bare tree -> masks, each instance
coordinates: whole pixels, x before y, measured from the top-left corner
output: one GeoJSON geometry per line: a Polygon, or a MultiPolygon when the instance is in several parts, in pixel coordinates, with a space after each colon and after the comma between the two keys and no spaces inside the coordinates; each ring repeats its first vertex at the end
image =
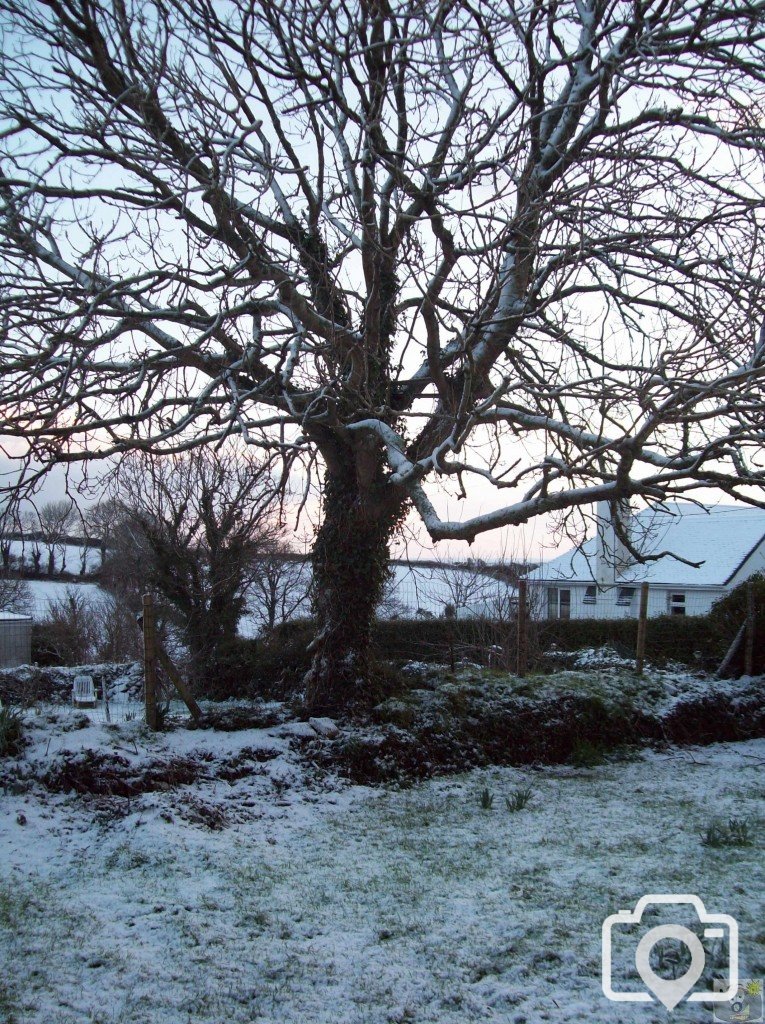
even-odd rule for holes
{"type": "Polygon", "coordinates": [[[248,591],[248,606],[265,630],[270,630],[287,621],[307,606],[311,580],[310,568],[305,559],[295,556],[284,542],[276,542],[269,548],[258,554],[252,566],[252,576],[248,591]]]}
{"type": "Polygon", "coordinates": [[[0,557],[2,565],[2,573],[7,574],[11,567],[12,555],[12,530],[10,529],[5,515],[3,514],[4,510],[0,510],[0,542],[0,557]]]}
{"type": "Polygon", "coordinates": [[[63,595],[49,598],[46,614],[38,624],[40,635],[39,642],[44,663],[62,665],[79,665],[91,662],[98,649],[99,635],[99,624],[96,604],[82,589],[75,586],[67,586],[63,595]]]}
{"type": "Polygon", "coordinates": [[[412,505],[434,539],[463,538],[552,511],[638,496],[651,500],[709,485],[761,503],[765,356],[762,235],[765,0],[624,0],[400,2],[248,0],[1,0],[8,27],[2,71],[3,177],[2,397],[6,433],[26,439],[29,463],[86,460],[133,448],[171,453],[236,434],[322,476],[323,516],[313,554],[317,632],[306,690],[316,704],[341,703],[365,684],[370,623],[384,585],[389,539],[412,505]],[[505,491],[505,506],[457,521],[441,518],[424,484],[439,477],[465,495],[477,479],[505,491]]]}
{"type": "Polygon", "coordinates": [[[33,596],[27,581],[20,577],[1,574],[0,579],[0,611],[7,611],[22,614],[31,614],[33,605],[33,596]]]}
{"type": "Polygon", "coordinates": [[[106,559],[108,549],[113,543],[116,532],[122,524],[124,517],[124,513],[118,501],[112,497],[104,497],[85,511],[83,518],[86,535],[90,538],[99,541],[100,561],[102,569],[106,559]]]}
{"type": "Polygon", "coordinates": [[[184,642],[191,652],[194,677],[209,681],[223,652],[234,641],[252,580],[259,575],[258,556],[272,546],[279,529],[277,494],[268,466],[249,453],[229,448],[216,453],[206,448],[162,459],[136,453],[123,459],[113,483],[113,499],[122,512],[123,520],[115,535],[115,556],[121,559],[117,567],[107,561],[106,577],[128,602],[131,585],[135,598],[151,585],[175,611],[184,642]]]}
{"type": "Polygon", "coordinates": [[[433,572],[433,579],[438,580],[447,599],[442,599],[444,617],[460,617],[460,614],[486,615],[484,605],[488,595],[495,590],[497,582],[483,572],[481,566],[463,567],[441,561],[439,565],[433,572]]]}
{"type": "Polygon", "coordinates": [[[61,567],[64,571],[66,567],[66,550],[65,543],[67,534],[74,522],[77,514],[73,501],[69,498],[45,503],[37,512],[37,516],[41,539],[47,550],[47,575],[52,576],[55,571],[57,550],[61,555],[61,567]]]}
{"type": "MultiPolygon", "coordinates": [[[[109,662],[139,660],[143,653],[142,637],[137,627],[135,613],[119,594],[109,593],[101,593],[91,604],[90,613],[96,629],[97,637],[97,647],[96,651],[98,659],[109,662]]],[[[164,624],[160,616],[157,633],[162,637],[164,624]]]]}
{"type": "Polygon", "coordinates": [[[31,509],[27,508],[20,513],[19,518],[21,527],[22,543],[21,565],[22,571],[27,558],[27,549],[29,549],[29,557],[34,573],[41,574],[42,558],[42,551],[40,544],[39,522],[36,513],[31,509]]]}

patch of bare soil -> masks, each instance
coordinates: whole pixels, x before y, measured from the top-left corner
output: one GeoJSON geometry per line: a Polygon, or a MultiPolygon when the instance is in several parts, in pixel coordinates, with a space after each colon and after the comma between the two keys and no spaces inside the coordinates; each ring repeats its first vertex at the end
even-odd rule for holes
{"type": "Polygon", "coordinates": [[[254,765],[270,760],[278,755],[278,751],[260,748],[245,748],[229,758],[217,758],[209,751],[133,764],[126,758],[117,754],[88,750],[57,755],[55,764],[40,777],[40,781],[50,792],[87,794],[105,796],[135,797],[145,793],[170,790],[200,782],[218,779],[233,781],[252,773],[254,765]]]}

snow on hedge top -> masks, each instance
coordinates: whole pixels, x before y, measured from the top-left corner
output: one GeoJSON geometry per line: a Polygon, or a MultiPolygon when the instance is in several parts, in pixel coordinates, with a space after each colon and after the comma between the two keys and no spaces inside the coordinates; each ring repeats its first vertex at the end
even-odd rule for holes
{"type": "MultiPolygon", "coordinates": [[[[669,503],[661,508],[642,510],[630,519],[630,536],[635,547],[646,555],[672,552],[656,561],[628,566],[618,573],[618,581],[626,583],[643,581],[674,586],[724,586],[759,545],[765,550],[765,510],[739,506],[723,505],[705,509],[691,503],[669,503]],[[679,559],[702,563],[697,567],[687,564],[679,559]]],[[[594,581],[596,569],[596,538],[590,538],[580,546],[550,561],[528,574],[528,580],[549,580],[564,579],[570,582],[590,583],[594,581]]]]}

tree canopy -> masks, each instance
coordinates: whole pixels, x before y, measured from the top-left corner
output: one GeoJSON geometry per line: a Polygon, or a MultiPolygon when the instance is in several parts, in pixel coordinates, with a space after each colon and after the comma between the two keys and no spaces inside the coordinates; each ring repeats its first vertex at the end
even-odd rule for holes
{"type": "Polygon", "coordinates": [[[652,500],[710,485],[758,501],[763,477],[763,149],[765,117],[765,3],[754,0],[462,0],[435,2],[264,0],[2,0],[5,22],[2,70],[2,401],[4,434],[21,437],[41,462],[90,459],[135,448],[167,453],[236,435],[324,474],[325,553],[350,531],[383,548],[407,507],[414,506],[433,539],[464,538],[549,511],[639,495],[652,500]],[[441,477],[468,494],[474,478],[489,481],[508,496],[499,510],[445,521],[429,481],[441,477]]]}

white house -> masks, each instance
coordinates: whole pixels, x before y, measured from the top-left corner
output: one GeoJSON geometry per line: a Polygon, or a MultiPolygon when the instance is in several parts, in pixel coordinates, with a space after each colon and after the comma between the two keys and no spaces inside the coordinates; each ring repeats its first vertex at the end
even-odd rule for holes
{"type": "Polygon", "coordinates": [[[611,520],[608,503],[598,504],[596,537],[586,540],[583,544],[528,573],[529,597],[536,615],[543,618],[605,618],[636,617],[641,583],[649,583],[648,615],[705,615],[716,600],[757,571],[765,571],[765,510],[729,505],[705,509],[690,503],[677,502],[619,517],[631,546],[646,556],[662,556],[652,561],[638,563],[621,540],[611,520]]]}

